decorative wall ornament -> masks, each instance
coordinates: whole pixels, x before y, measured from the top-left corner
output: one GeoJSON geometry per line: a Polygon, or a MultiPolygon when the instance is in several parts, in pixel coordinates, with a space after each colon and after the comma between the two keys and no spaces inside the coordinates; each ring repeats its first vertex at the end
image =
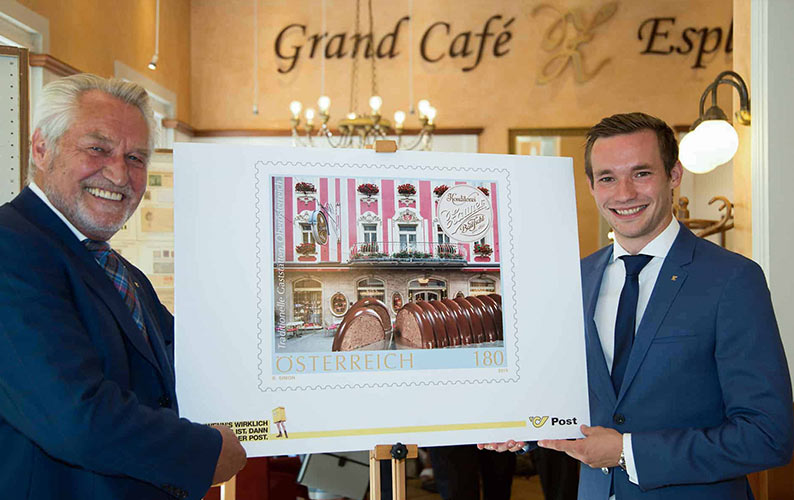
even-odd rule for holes
{"type": "Polygon", "coordinates": [[[392,302],[391,300],[392,311],[396,313],[401,309],[403,305],[403,300],[401,292],[394,291],[392,295],[392,302]]]}
{"type": "Polygon", "coordinates": [[[311,194],[306,194],[308,195],[298,195],[296,199],[307,204],[312,202],[316,200],[316,199],[315,195],[311,194]]]}
{"type": "Polygon", "coordinates": [[[365,212],[359,216],[358,221],[362,223],[380,223],[382,219],[378,215],[372,212],[365,212]]]}
{"type": "Polygon", "coordinates": [[[406,209],[401,211],[398,216],[394,219],[396,223],[397,222],[405,223],[406,222],[421,222],[421,220],[416,214],[413,210],[406,209]]]}
{"type": "Polygon", "coordinates": [[[542,65],[536,83],[545,84],[559,77],[570,64],[573,68],[575,81],[579,83],[587,82],[595,76],[612,58],[606,58],[597,64],[594,70],[588,72],[585,68],[584,56],[580,47],[593,39],[594,35],[593,30],[613,17],[618,7],[618,2],[605,3],[588,22],[582,8],[576,8],[564,11],[551,4],[542,4],[533,9],[532,16],[537,16],[540,12],[549,10],[554,12],[555,20],[547,30],[541,43],[541,48],[552,55],[542,65]]]}
{"type": "Polygon", "coordinates": [[[331,311],[334,316],[339,317],[343,316],[349,308],[349,302],[346,296],[341,292],[337,292],[330,298],[331,306],[331,311]]]}

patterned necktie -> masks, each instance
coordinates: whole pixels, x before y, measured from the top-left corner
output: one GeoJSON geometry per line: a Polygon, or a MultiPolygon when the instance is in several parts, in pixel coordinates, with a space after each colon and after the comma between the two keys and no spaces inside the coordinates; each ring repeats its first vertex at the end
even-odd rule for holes
{"type": "Polygon", "coordinates": [[[627,366],[634,339],[636,326],[636,314],[639,291],[639,274],[653,257],[646,255],[625,255],[620,257],[624,262],[626,273],[626,277],[619,301],[615,329],[614,358],[612,368],[611,377],[615,393],[619,395],[620,389],[627,366]]]}
{"type": "Polygon", "coordinates": [[[82,242],[92,254],[120,294],[131,313],[133,319],[148,343],[148,337],[143,316],[141,305],[137,299],[135,289],[131,286],[132,282],[128,271],[120,259],[107,242],[87,239],[82,242]]]}

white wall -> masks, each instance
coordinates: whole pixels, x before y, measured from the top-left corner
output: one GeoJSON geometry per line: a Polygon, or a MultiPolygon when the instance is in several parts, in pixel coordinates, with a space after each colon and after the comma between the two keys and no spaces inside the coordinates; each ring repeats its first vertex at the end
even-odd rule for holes
{"type": "MultiPolygon", "coordinates": [[[[719,220],[723,214],[718,210],[722,203],[718,201],[709,206],[709,201],[715,196],[723,196],[735,203],[733,187],[733,165],[731,161],[726,164],[719,166],[714,170],[705,174],[694,174],[684,169],[680,191],[680,196],[686,196],[689,200],[688,208],[690,213],[690,218],[714,220],[719,220]]],[[[726,236],[726,242],[728,249],[731,246],[733,231],[727,231],[726,236]]],[[[716,234],[706,238],[717,244],[720,244],[720,235],[716,234]]]]}
{"type": "Polygon", "coordinates": [[[787,0],[752,0],[752,84],[751,93],[753,140],[753,257],[766,270],[776,314],[788,359],[790,372],[794,374],[794,226],[792,198],[790,194],[794,188],[794,99],[791,89],[794,78],[794,30],[794,2],[787,0]]]}
{"type": "MultiPolygon", "coordinates": [[[[189,138],[183,135],[179,135],[175,140],[178,142],[186,142],[252,144],[293,147],[293,139],[290,137],[201,137],[189,138]]],[[[478,149],[478,136],[475,134],[464,134],[460,135],[437,135],[432,138],[432,151],[441,152],[459,152],[476,153],[478,149]]],[[[316,146],[325,147],[324,140],[315,138],[314,141],[316,146]]],[[[409,144],[414,141],[414,136],[406,136],[405,141],[409,144]]]]}

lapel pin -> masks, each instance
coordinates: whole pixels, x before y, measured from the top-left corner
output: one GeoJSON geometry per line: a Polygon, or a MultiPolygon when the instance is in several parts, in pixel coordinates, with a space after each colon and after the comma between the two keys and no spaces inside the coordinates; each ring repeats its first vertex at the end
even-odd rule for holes
{"type": "Polygon", "coordinates": [[[672,281],[676,281],[678,276],[676,275],[672,275],[671,279],[672,281]]]}

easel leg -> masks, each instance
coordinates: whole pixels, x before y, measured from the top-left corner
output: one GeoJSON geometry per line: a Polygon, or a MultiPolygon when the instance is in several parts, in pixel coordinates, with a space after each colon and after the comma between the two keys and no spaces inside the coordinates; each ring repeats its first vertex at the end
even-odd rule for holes
{"type": "Polygon", "coordinates": [[[369,497],[370,500],[381,500],[380,465],[374,450],[370,450],[369,455],[370,480],[369,497]]]}
{"type": "Polygon", "coordinates": [[[220,500],[236,500],[236,475],[226,482],[220,485],[220,500]]]}
{"type": "Polygon", "coordinates": [[[406,496],[405,475],[405,459],[394,459],[393,457],[391,461],[392,465],[392,474],[393,496],[393,500],[405,500],[406,496]]]}

